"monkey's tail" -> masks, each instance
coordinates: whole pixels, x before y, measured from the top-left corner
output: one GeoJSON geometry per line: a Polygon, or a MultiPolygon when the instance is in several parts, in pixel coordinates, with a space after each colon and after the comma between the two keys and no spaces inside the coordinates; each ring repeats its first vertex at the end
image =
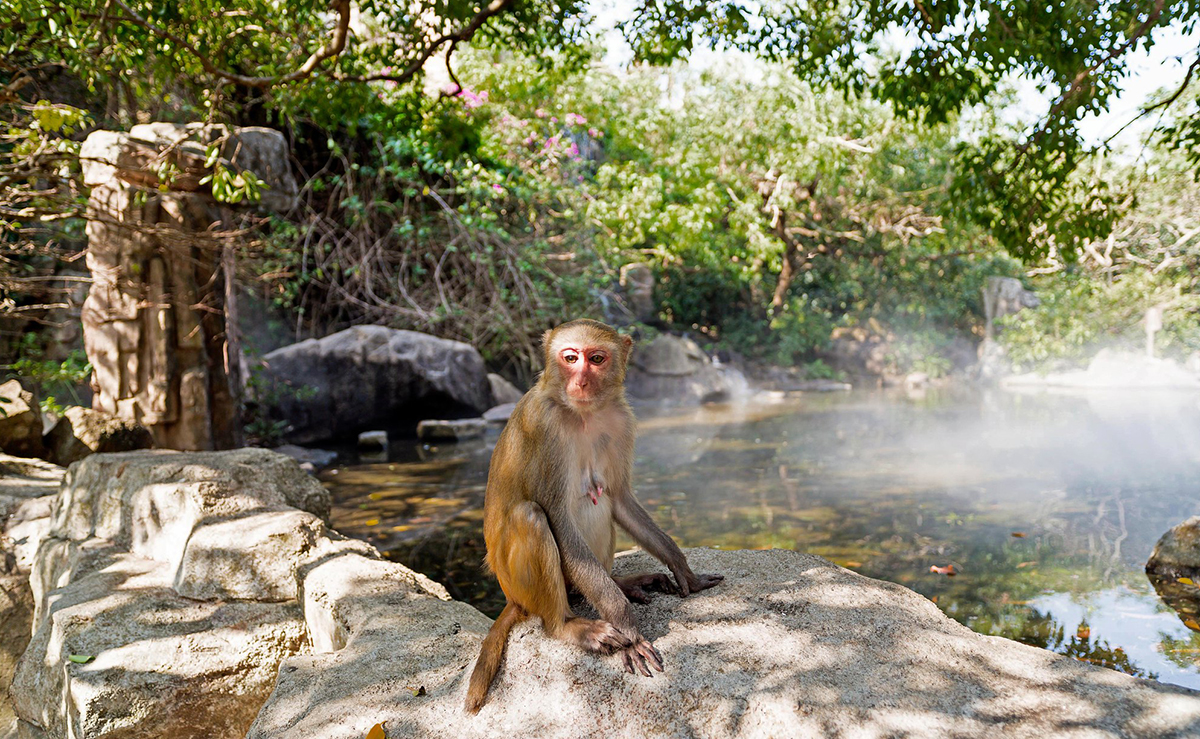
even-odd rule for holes
{"type": "Polygon", "coordinates": [[[466,700],[466,710],[471,713],[478,713],[484,702],[488,691],[499,668],[512,627],[528,617],[527,611],[510,601],[492,625],[482,644],[481,651],[471,677],[466,700]]]}

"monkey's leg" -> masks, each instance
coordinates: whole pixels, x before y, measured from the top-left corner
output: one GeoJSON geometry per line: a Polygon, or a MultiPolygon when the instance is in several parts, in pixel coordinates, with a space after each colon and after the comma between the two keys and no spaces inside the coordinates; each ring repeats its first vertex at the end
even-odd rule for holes
{"type": "Polygon", "coordinates": [[[507,519],[506,535],[499,556],[493,558],[493,564],[502,588],[509,599],[528,612],[541,618],[546,632],[551,636],[577,645],[588,651],[607,653],[628,645],[628,641],[607,621],[587,619],[575,616],[568,606],[566,587],[558,547],[544,512],[538,504],[526,501],[514,507],[507,519]]]}
{"type": "Polygon", "coordinates": [[[666,574],[660,573],[653,573],[612,578],[629,601],[640,603],[650,603],[650,597],[647,591],[655,591],[667,593],[677,593],[674,584],[666,574]]]}

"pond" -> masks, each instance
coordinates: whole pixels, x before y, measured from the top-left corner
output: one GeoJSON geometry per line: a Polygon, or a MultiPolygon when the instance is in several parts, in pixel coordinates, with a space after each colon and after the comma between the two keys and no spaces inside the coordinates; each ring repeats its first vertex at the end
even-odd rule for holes
{"type": "MultiPolygon", "coordinates": [[[[1200,636],[1194,588],[1172,584],[1174,610],[1161,600],[1142,569],[1157,540],[1168,528],[1200,512],[1200,396],[1171,394],[1020,395],[998,390],[947,389],[927,392],[872,391],[775,397],[685,410],[639,410],[639,436],[635,475],[637,494],[661,526],[684,547],[785,548],[817,554],[865,575],[902,584],[933,600],[946,614],[980,633],[1003,636],[1144,677],[1200,689],[1200,636]]],[[[388,459],[360,460],[321,474],[336,499],[332,524],[347,535],[368,539],[391,557],[445,584],[452,595],[496,616],[504,601],[494,580],[483,571],[482,503],[493,433],[485,441],[437,447],[399,441],[388,459]]]]}

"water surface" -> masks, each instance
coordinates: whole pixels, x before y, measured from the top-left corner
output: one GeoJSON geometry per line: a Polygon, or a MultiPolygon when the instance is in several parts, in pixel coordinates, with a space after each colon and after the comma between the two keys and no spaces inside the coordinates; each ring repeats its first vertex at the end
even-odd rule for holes
{"type": "MultiPolygon", "coordinates": [[[[1142,569],[1156,541],[1166,529],[1200,511],[1200,395],[1138,393],[1070,396],[953,390],[915,394],[871,392],[805,395],[686,410],[640,410],[635,482],[639,498],[680,545],[728,548],[786,548],[818,554],[865,575],[900,583],[935,601],[945,613],[980,633],[1000,635],[1134,674],[1200,689],[1200,634],[1192,588],[1175,584],[1177,613],[1157,596],[1142,569]]],[[[482,499],[493,434],[485,441],[429,448],[414,441],[394,443],[391,459],[354,462],[321,475],[335,496],[334,527],[349,535],[366,538],[393,557],[445,584],[451,594],[495,616],[504,598],[482,567],[482,499]]]]}

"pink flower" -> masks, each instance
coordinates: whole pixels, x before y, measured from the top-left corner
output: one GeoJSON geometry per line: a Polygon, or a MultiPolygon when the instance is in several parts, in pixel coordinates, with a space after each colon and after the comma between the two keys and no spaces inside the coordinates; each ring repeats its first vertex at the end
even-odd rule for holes
{"type": "Polygon", "coordinates": [[[600,138],[603,134],[597,128],[592,127],[588,129],[588,133],[591,137],[596,138],[600,138]]]}
{"type": "Polygon", "coordinates": [[[587,122],[584,116],[573,113],[567,113],[564,117],[566,124],[570,126],[577,125],[583,125],[587,122]]]}
{"type": "Polygon", "coordinates": [[[503,193],[504,189],[501,185],[497,184],[493,184],[492,187],[494,191],[498,192],[503,193]]]}
{"type": "Polygon", "coordinates": [[[535,110],[535,116],[539,118],[545,118],[547,114],[543,109],[539,108],[535,110]]]}

